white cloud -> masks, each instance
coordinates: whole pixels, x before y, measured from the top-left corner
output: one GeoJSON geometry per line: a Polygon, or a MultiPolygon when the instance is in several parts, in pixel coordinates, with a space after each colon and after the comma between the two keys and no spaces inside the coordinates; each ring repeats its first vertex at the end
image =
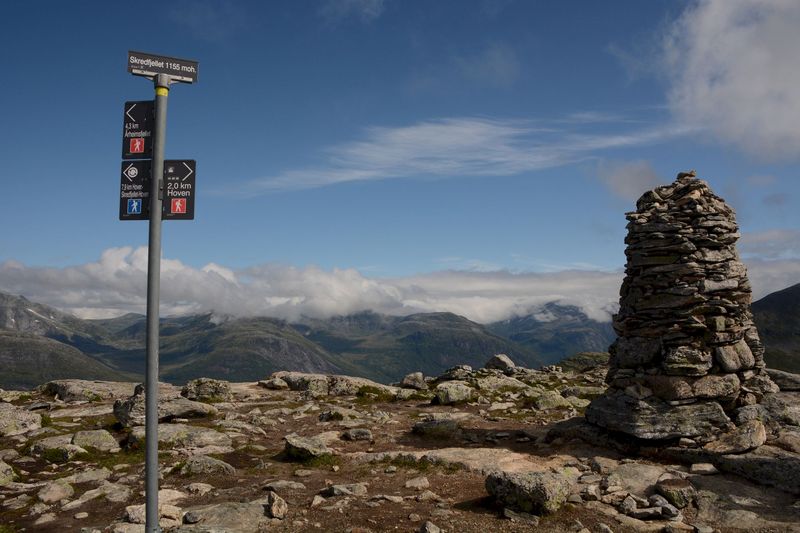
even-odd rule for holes
{"type": "MultiPolygon", "coordinates": [[[[485,323],[539,311],[543,304],[554,301],[579,307],[592,319],[607,321],[616,309],[622,272],[575,270],[541,273],[511,273],[507,271],[445,271],[392,279],[370,278],[355,269],[325,270],[312,266],[302,268],[268,263],[236,271],[213,263],[198,269],[176,260],[164,259],[162,263],[161,311],[164,316],[213,311],[220,315],[250,316],[263,315],[293,320],[301,316],[326,317],[368,310],[397,315],[419,312],[449,311],[485,323]]],[[[108,317],[130,312],[144,313],[146,305],[146,248],[109,248],[96,262],[62,268],[29,267],[15,261],[0,262],[0,289],[86,317],[108,317]]],[[[800,281],[800,260],[768,261],[748,258],[747,263],[756,299],[800,281]]]]}
{"type": "Polygon", "coordinates": [[[654,188],[664,181],[656,173],[649,162],[641,160],[635,161],[602,161],[598,169],[598,177],[614,194],[626,200],[635,201],[645,192],[654,188]]]}
{"type": "Polygon", "coordinates": [[[739,243],[739,248],[745,256],[758,256],[759,258],[776,259],[795,259],[800,258],[800,230],[786,229],[775,229],[758,232],[744,233],[739,243]]]}
{"type": "Polygon", "coordinates": [[[800,93],[800,71],[797,67],[797,51],[800,47],[800,3],[795,0],[704,0],[692,4],[674,24],[665,42],[664,49],[670,82],[669,101],[675,115],[687,123],[709,128],[719,139],[730,142],[759,157],[796,158],[800,150],[800,93]]]}
{"type": "Polygon", "coordinates": [[[323,4],[318,13],[330,23],[335,24],[351,17],[359,19],[361,22],[368,23],[380,17],[384,10],[385,6],[385,0],[329,0],[323,4]]]}
{"type": "MultiPolygon", "coordinates": [[[[297,169],[247,182],[233,193],[251,196],[275,191],[312,188],[346,182],[416,177],[507,176],[561,166],[596,157],[598,152],[620,148],[658,143],[691,132],[689,127],[668,125],[610,134],[582,133],[577,124],[573,130],[564,130],[549,123],[536,124],[531,121],[461,117],[427,121],[412,125],[392,128],[376,127],[368,129],[363,139],[334,146],[326,151],[326,161],[323,166],[297,169]]],[[[231,193],[229,189],[218,194],[231,193]]]]}

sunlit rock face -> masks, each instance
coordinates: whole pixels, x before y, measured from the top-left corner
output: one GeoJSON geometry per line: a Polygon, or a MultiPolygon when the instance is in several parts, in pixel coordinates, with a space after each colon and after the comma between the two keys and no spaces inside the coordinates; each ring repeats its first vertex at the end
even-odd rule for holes
{"type": "Polygon", "coordinates": [[[692,172],[679,174],[674,183],[647,192],[637,201],[636,211],[627,213],[626,274],[620,292],[620,310],[613,320],[617,338],[610,348],[609,391],[589,406],[585,417],[594,424],[645,439],[695,438],[702,440],[733,428],[727,415],[733,408],[758,402],[764,394],[778,390],[764,371],[763,347],[751,315],[751,287],[735,246],[739,234],[734,211],[692,172]]]}

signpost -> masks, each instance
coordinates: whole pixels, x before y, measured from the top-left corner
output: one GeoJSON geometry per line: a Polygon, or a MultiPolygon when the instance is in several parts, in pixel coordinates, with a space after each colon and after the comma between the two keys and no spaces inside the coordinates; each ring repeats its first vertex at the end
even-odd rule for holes
{"type": "Polygon", "coordinates": [[[124,111],[124,119],[122,154],[122,159],[148,159],[152,157],[152,153],[154,110],[154,101],[135,101],[125,102],[124,111]]]}
{"type": "Polygon", "coordinates": [[[148,159],[143,161],[123,161],[121,166],[120,189],[120,203],[119,220],[148,220],[150,209],[151,163],[148,159]]]}
{"type": "Polygon", "coordinates": [[[195,174],[196,162],[192,160],[167,160],[164,165],[164,177],[165,193],[163,207],[163,219],[168,220],[172,219],[189,220],[194,220],[194,206],[195,174]]]}
{"type": "Polygon", "coordinates": [[[147,354],[145,391],[146,443],[145,457],[146,533],[160,533],[158,505],[158,372],[161,233],[162,208],[166,219],[194,219],[195,160],[164,160],[167,102],[170,85],[175,82],[193,83],[197,81],[198,63],[194,61],[130,51],[128,55],[128,72],[154,80],[155,101],[126,102],[123,135],[123,160],[139,159],[143,161],[122,162],[120,197],[120,220],[149,220],[146,343],[147,354]]]}

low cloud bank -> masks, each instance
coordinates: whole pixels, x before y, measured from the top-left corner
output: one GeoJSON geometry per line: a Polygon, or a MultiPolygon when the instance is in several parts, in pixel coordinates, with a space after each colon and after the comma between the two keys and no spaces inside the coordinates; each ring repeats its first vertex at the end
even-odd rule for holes
{"type": "MultiPolygon", "coordinates": [[[[324,270],[315,266],[297,267],[269,263],[236,271],[213,263],[198,269],[165,257],[162,261],[161,311],[164,316],[208,312],[238,316],[263,315],[293,320],[303,316],[322,318],[368,310],[397,315],[419,312],[449,311],[482,323],[486,323],[538,311],[543,304],[554,301],[580,307],[590,318],[607,322],[616,309],[623,272],[580,271],[576,270],[548,273],[532,273],[448,271],[390,279],[369,278],[354,269],[324,270]]],[[[14,261],[0,262],[0,289],[13,294],[21,294],[31,300],[51,305],[85,318],[111,317],[130,312],[145,313],[147,248],[120,247],[106,250],[97,262],[62,268],[30,267],[14,261]]],[[[800,260],[769,261],[753,259],[747,261],[756,298],[800,281],[800,260]]]]}

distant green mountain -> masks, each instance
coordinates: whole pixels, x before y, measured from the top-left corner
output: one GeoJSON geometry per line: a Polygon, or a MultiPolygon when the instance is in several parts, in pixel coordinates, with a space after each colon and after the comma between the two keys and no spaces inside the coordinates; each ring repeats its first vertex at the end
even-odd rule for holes
{"type": "Polygon", "coordinates": [[[505,353],[520,365],[535,367],[542,364],[534,350],[503,338],[491,332],[484,326],[452,313],[423,313],[400,317],[387,316],[370,311],[323,320],[305,319],[292,325],[306,337],[326,349],[346,372],[385,382],[397,380],[409,372],[421,371],[427,375],[436,375],[453,366],[463,364],[480,367],[492,356],[498,353],[505,353]]]}
{"type": "Polygon", "coordinates": [[[131,378],[127,374],[118,372],[95,360],[73,347],[58,341],[35,334],[15,331],[0,330],[0,388],[9,389],[29,389],[51,380],[73,378],[125,381],[131,378]]]}
{"type": "Polygon", "coordinates": [[[606,352],[616,336],[610,322],[599,322],[589,318],[579,308],[550,302],[544,305],[542,309],[535,314],[527,315],[489,324],[487,328],[494,333],[529,348],[538,355],[545,364],[557,363],[566,357],[579,352],[606,352]]]}
{"type": "Polygon", "coordinates": [[[785,289],[772,293],[753,303],[752,308],[755,322],[766,350],[765,359],[768,367],[796,373],[800,373],[800,283],[785,289]]]}

